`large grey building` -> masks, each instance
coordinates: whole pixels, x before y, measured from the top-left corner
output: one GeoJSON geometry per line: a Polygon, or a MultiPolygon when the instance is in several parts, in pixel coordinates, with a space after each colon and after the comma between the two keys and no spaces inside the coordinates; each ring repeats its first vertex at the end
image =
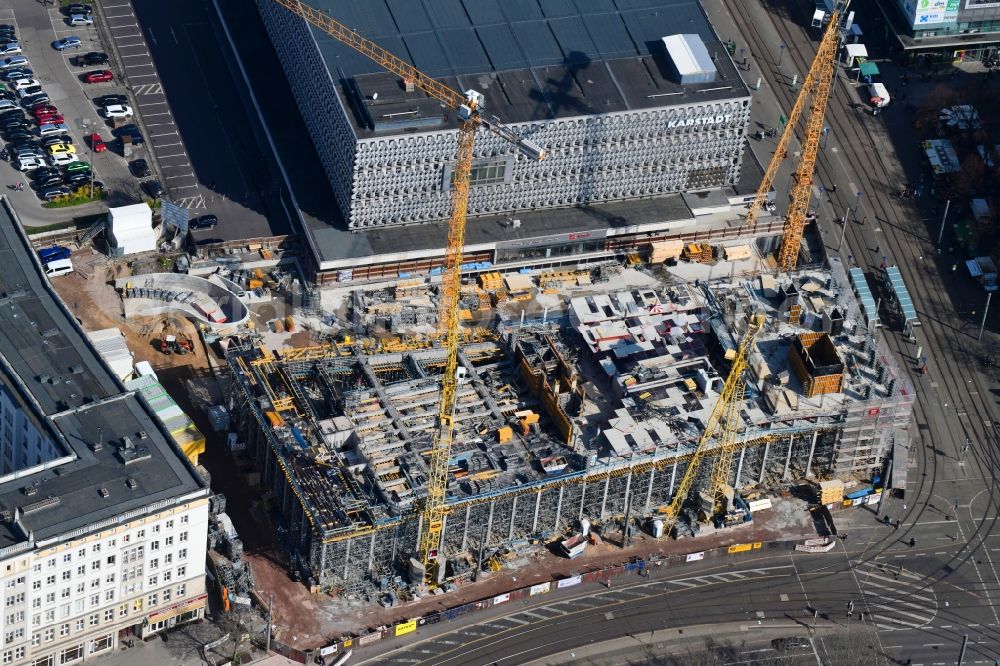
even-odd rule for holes
{"type": "MultiPolygon", "coordinates": [[[[456,90],[476,89],[486,96],[486,111],[547,150],[549,157],[540,163],[527,159],[501,138],[483,130],[477,138],[469,215],[492,215],[650,197],[689,190],[722,187],[738,182],[751,96],[697,0],[523,0],[515,3],[496,0],[305,0],[456,90]],[[680,33],[691,36],[671,58],[662,38],[680,33]]],[[[258,0],[258,5],[347,223],[351,229],[424,222],[448,217],[451,173],[456,148],[457,114],[418,90],[408,91],[401,80],[271,0],[258,0]]]]}

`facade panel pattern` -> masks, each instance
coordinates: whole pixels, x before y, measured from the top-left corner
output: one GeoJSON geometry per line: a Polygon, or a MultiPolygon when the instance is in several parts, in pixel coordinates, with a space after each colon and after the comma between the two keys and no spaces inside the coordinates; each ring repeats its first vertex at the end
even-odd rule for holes
{"type": "MultiPolygon", "coordinates": [[[[510,127],[548,150],[548,159],[537,163],[521,155],[503,139],[483,129],[476,140],[477,160],[505,159],[514,163],[502,183],[477,185],[470,190],[469,216],[493,215],[657,196],[671,193],[732,185],[738,180],[750,113],[750,96],[717,101],[514,124],[510,127]]],[[[448,218],[450,207],[449,179],[457,145],[456,129],[359,139],[353,130],[348,109],[337,92],[337,84],[311,32],[304,22],[270,0],[258,0],[258,6],[342,212],[351,229],[429,222],[448,218]]]]}

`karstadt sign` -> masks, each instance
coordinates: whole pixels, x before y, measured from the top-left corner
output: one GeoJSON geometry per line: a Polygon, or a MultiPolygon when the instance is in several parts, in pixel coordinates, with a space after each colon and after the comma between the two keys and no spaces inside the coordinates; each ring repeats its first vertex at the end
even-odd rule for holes
{"type": "Polygon", "coordinates": [[[732,114],[725,114],[721,115],[715,115],[692,118],[672,120],[668,121],[667,128],[671,128],[710,125],[714,125],[729,122],[732,118],[732,114]]]}

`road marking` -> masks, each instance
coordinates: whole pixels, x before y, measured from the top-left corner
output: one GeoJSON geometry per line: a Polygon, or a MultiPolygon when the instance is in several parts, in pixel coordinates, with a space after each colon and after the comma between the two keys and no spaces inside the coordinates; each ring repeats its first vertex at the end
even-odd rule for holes
{"type": "MultiPolygon", "coordinates": [[[[926,617],[926,616],[902,610],[898,606],[894,606],[878,603],[871,603],[870,605],[875,608],[881,608],[888,612],[896,613],[904,615],[920,621],[924,624],[926,624],[930,618],[926,617]]],[[[915,608],[922,611],[921,607],[908,606],[908,608],[915,608]]],[[[879,614],[884,617],[884,614],[879,614]]]]}
{"type": "Polygon", "coordinates": [[[172,26],[170,26],[169,29],[172,37],[175,43],[179,45],[179,42],[172,26]]]}
{"type": "Polygon", "coordinates": [[[149,37],[154,46],[157,45],[157,41],[153,32],[150,28],[149,31],[149,37]]]}

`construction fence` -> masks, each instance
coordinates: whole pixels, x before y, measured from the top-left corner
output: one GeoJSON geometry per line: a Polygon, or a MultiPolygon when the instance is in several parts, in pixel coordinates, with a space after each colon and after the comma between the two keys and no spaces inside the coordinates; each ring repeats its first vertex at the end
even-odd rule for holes
{"type": "Polygon", "coordinates": [[[442,611],[403,621],[360,636],[351,636],[316,650],[301,651],[272,640],[271,646],[274,651],[290,659],[303,663],[311,662],[317,656],[324,657],[371,645],[382,640],[399,637],[416,632],[420,628],[456,619],[470,614],[513,602],[588,583],[608,584],[611,580],[625,576],[646,576],[648,569],[655,567],[677,567],[696,562],[719,558],[780,551],[794,551],[801,540],[784,540],[780,541],[741,543],[698,552],[672,556],[654,557],[647,560],[635,558],[627,562],[579,573],[575,575],[525,587],[442,611]]]}

